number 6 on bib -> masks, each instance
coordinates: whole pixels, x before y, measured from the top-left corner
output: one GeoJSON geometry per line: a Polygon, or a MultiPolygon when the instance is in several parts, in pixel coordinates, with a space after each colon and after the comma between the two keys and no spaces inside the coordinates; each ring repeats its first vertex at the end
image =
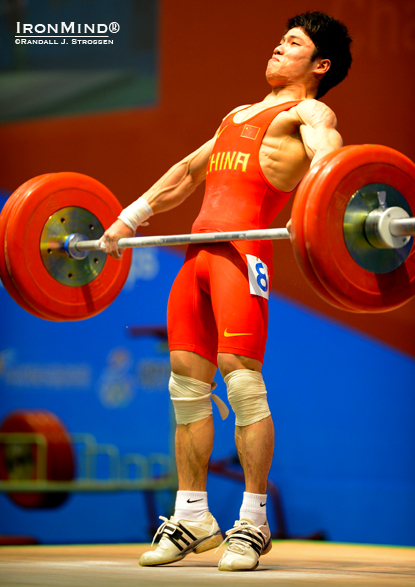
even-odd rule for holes
{"type": "Polygon", "coordinates": [[[263,297],[268,300],[269,298],[269,277],[268,268],[266,264],[262,262],[259,258],[252,255],[247,254],[248,278],[249,276],[250,292],[253,295],[257,295],[263,297]]]}

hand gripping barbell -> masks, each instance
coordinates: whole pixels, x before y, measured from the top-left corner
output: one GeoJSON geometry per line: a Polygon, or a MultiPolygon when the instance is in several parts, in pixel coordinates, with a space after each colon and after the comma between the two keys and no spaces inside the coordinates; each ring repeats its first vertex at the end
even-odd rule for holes
{"type": "MultiPolygon", "coordinates": [[[[415,296],[415,221],[412,210],[415,206],[415,165],[406,156],[388,147],[377,145],[346,146],[321,159],[306,175],[299,186],[293,203],[291,238],[296,259],[307,281],[320,296],[335,307],[352,312],[379,312],[391,310],[405,303],[415,296]]],[[[132,248],[141,247],[246,240],[270,240],[290,238],[287,229],[273,229],[129,238],[118,241],[119,248],[126,249],[120,262],[102,252],[99,241],[104,231],[120,213],[122,207],[112,193],[97,180],[81,174],[63,172],[35,177],[18,188],[7,201],[0,216],[0,276],[5,287],[14,300],[30,313],[42,318],[56,321],[85,319],[102,311],[115,299],[127,279],[131,260],[132,248]]]]}

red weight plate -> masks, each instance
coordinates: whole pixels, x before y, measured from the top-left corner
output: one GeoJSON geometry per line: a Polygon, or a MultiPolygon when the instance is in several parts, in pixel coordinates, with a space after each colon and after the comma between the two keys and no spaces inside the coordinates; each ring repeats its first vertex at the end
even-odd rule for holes
{"type": "Polygon", "coordinates": [[[110,305],[122,288],[128,276],[132,254],[131,248],[125,251],[121,262],[107,256],[104,266],[98,276],[85,286],[67,286],[54,279],[45,268],[42,259],[39,245],[43,228],[49,217],[59,210],[66,207],[77,207],[90,210],[104,227],[109,226],[120,213],[121,207],[114,195],[103,185],[93,178],[77,173],[64,172],[49,175],[35,185],[23,200],[19,200],[10,212],[5,235],[7,268],[17,290],[30,306],[40,313],[57,320],[80,320],[96,315],[110,305]]]}
{"type": "Polygon", "coordinates": [[[353,194],[363,186],[372,183],[381,183],[390,185],[402,194],[411,208],[415,210],[415,164],[397,151],[381,145],[360,145],[341,151],[327,163],[314,188],[314,197],[307,201],[304,219],[305,240],[310,262],[318,278],[330,293],[341,302],[366,312],[381,312],[395,309],[410,300],[415,294],[415,244],[405,262],[398,268],[388,273],[378,274],[368,271],[356,263],[348,251],[343,235],[343,226],[345,210],[353,194]]]}
{"type": "Polygon", "coordinates": [[[0,214],[0,274],[1,280],[6,290],[9,294],[23,309],[39,318],[46,319],[50,319],[47,314],[42,314],[29,305],[16,288],[8,272],[6,261],[5,242],[5,234],[10,213],[16,203],[20,198],[24,198],[32,186],[40,179],[47,176],[43,175],[34,178],[26,182],[16,190],[7,200],[0,214]]]}
{"type": "MultiPolygon", "coordinates": [[[[6,416],[0,427],[0,433],[36,433],[41,435],[45,438],[47,459],[46,468],[46,478],[50,481],[71,481],[74,477],[74,460],[70,438],[62,422],[52,412],[42,411],[16,411],[6,416]]],[[[28,480],[37,478],[37,467],[38,457],[36,445],[21,444],[22,450],[13,453],[7,450],[7,444],[0,444],[0,479],[5,480],[28,480]]],[[[25,508],[49,508],[56,507],[64,502],[69,494],[62,492],[40,492],[38,493],[17,493],[9,494],[10,499],[16,504],[25,508]]]]}
{"type": "Polygon", "coordinates": [[[308,197],[313,197],[312,193],[316,180],[327,162],[333,157],[335,153],[331,153],[322,159],[308,172],[299,185],[293,204],[291,218],[292,216],[292,227],[291,231],[294,254],[297,262],[304,276],[313,290],[324,300],[333,306],[339,309],[354,312],[358,311],[343,304],[330,294],[317,277],[309,260],[304,237],[304,215],[308,197]]]}

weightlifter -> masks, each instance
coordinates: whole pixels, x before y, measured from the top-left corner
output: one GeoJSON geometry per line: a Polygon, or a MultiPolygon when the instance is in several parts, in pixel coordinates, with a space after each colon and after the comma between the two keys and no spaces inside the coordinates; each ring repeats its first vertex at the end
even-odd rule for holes
{"type": "MultiPolygon", "coordinates": [[[[142,555],[140,565],[160,565],[180,560],[191,552],[199,553],[221,545],[222,537],[218,524],[209,511],[206,489],[207,470],[214,439],[211,397],[224,415],[226,407],[212,392],[217,367],[226,383],[229,402],[236,416],[235,441],[245,479],[245,490],[238,520],[226,534],[229,543],[219,563],[220,571],[255,570],[261,555],[270,551],[272,544],[266,513],[266,488],[274,447],[274,427],[267,401],[267,392],[261,373],[267,335],[268,299],[272,275],[272,241],[239,241],[189,246],[183,266],[174,283],[169,298],[167,317],[171,367],[169,389],[176,416],[175,450],[179,484],[174,515],[163,522],[158,531],[161,537],[157,548],[142,555]]],[[[236,108],[224,118],[214,137],[174,166],[142,196],[125,209],[103,236],[107,252],[117,259],[122,255],[116,246],[119,238],[134,236],[138,226],[154,214],[167,211],[184,202],[202,181],[206,180],[205,194],[201,210],[192,227],[194,233],[267,228],[275,216],[283,207],[305,174],[321,157],[342,146],[342,139],[336,128],[336,116],[319,98],[345,78],[351,64],[350,37],[346,26],[324,13],[311,12],[288,19],[285,32],[268,62],[265,76],[272,90],[261,102],[236,108]]]]}

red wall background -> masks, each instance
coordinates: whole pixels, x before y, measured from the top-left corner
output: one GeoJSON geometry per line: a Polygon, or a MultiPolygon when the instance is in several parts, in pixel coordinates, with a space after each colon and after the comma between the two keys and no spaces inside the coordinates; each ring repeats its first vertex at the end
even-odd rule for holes
{"type": "MultiPolygon", "coordinates": [[[[78,171],[95,177],[107,185],[125,206],[140,195],[170,166],[211,137],[225,114],[236,106],[261,100],[269,92],[264,75],[266,63],[283,32],[286,18],[309,9],[325,11],[347,23],[354,41],[354,62],[348,78],[324,97],[324,101],[336,112],[344,144],[377,143],[394,147],[415,161],[415,145],[413,141],[415,83],[413,62],[415,55],[415,3],[411,0],[335,0],[276,2],[272,0],[174,0],[160,0],[160,84],[158,104],[150,108],[89,115],[42,119],[5,124],[0,126],[0,146],[2,157],[0,187],[13,190],[32,176],[57,171],[78,171]]],[[[275,245],[275,266],[274,289],[283,295],[415,356],[415,300],[394,311],[383,314],[353,315],[328,306],[307,285],[297,266],[289,242],[280,242],[275,245]]],[[[181,208],[155,218],[144,232],[150,234],[188,232],[200,206],[203,190],[199,189],[181,208]]],[[[284,226],[290,215],[290,203],[274,222],[274,226],[284,226]]],[[[293,332],[291,340],[294,344],[297,333],[293,332]]]]}

